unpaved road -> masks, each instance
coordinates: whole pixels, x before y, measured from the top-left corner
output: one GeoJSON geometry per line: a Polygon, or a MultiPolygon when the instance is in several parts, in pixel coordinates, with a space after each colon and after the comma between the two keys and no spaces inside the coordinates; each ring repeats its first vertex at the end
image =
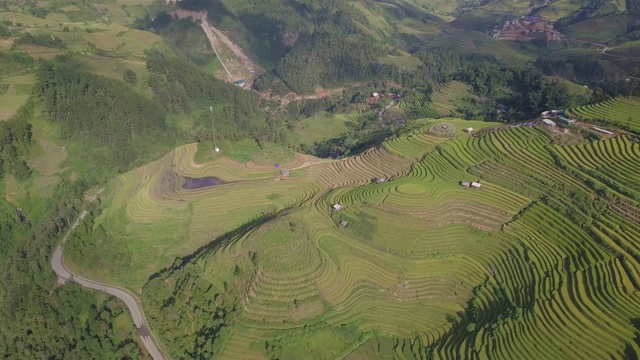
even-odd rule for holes
{"type": "Polygon", "coordinates": [[[258,69],[257,65],[243,52],[241,48],[230,40],[223,32],[209,24],[205,15],[205,19],[202,23],[203,28],[206,26],[217,35],[222,42],[229,48],[244,65],[247,69],[253,73],[258,69]]]}
{"type": "MultiPolygon", "coordinates": [[[[70,229],[54,252],[51,262],[52,269],[58,277],[58,284],[64,284],[68,281],[74,282],[84,287],[105,292],[118,298],[124,302],[128,308],[130,312],[135,325],[138,330],[141,340],[147,350],[154,360],[165,360],[151,333],[148,326],[142,309],[134,294],[124,289],[100,283],[78,276],[67,269],[64,265],[62,258],[63,247],[69,235],[85,217],[89,213],[83,209],[70,229]]],[[[92,200],[95,200],[95,195],[92,200]]]]}
{"type": "Polygon", "coordinates": [[[189,17],[195,20],[199,20],[199,24],[205,33],[218,59],[222,64],[230,79],[234,81],[243,79],[248,82],[249,78],[259,70],[259,67],[245,54],[241,48],[232,41],[221,31],[210,24],[207,18],[208,14],[207,10],[193,11],[179,9],[171,13],[172,16],[179,19],[187,18],[189,17]],[[225,48],[231,52],[226,54],[229,58],[223,59],[222,53],[225,48]]]}

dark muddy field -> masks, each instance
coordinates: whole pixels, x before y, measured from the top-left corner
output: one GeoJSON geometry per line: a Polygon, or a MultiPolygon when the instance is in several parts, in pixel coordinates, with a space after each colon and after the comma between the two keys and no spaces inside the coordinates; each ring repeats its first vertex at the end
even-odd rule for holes
{"type": "Polygon", "coordinates": [[[225,180],[215,177],[210,177],[196,178],[184,177],[185,182],[183,183],[182,188],[188,190],[192,190],[205,188],[215,186],[226,184],[225,180]]]}

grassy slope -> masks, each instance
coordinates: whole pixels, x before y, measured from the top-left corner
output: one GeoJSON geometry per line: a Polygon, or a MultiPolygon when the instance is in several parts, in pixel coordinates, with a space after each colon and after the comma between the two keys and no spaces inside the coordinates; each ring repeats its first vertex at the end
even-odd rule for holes
{"type": "Polygon", "coordinates": [[[571,26],[567,34],[576,38],[595,42],[606,43],[626,33],[629,23],[638,20],[639,16],[630,14],[620,14],[584,21],[571,26]]]}
{"type": "Polygon", "coordinates": [[[329,115],[319,114],[303,120],[298,123],[294,131],[298,138],[297,142],[301,144],[311,145],[315,142],[337,137],[348,131],[350,122],[353,120],[347,115],[329,115]]]}

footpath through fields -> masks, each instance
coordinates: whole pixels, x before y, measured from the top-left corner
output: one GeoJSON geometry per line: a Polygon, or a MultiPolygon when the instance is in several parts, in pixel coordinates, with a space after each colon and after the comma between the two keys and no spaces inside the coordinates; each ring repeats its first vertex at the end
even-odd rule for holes
{"type": "MultiPolygon", "coordinates": [[[[135,325],[138,330],[141,340],[147,350],[154,360],[165,360],[150,331],[142,309],[134,294],[124,289],[97,282],[78,276],[67,269],[64,265],[62,259],[63,246],[69,235],[85,217],[89,213],[83,209],[69,231],[55,250],[51,262],[52,269],[58,277],[58,284],[64,284],[68,281],[74,282],[84,287],[105,292],[118,298],[124,302],[129,310],[135,325]]],[[[95,200],[95,195],[92,200],[95,200]]]]}

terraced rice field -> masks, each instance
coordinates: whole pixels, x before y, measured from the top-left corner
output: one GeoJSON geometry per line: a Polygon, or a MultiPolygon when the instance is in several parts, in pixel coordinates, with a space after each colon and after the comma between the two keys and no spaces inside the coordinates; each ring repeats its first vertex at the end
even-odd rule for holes
{"type": "Polygon", "coordinates": [[[416,100],[411,101],[404,99],[400,102],[400,108],[404,110],[405,114],[408,119],[435,118],[441,118],[439,117],[450,115],[450,112],[445,110],[445,114],[441,113],[439,109],[437,108],[422,95],[417,95],[416,100]]]}
{"type": "MultiPolygon", "coordinates": [[[[234,293],[239,303],[217,356],[221,358],[255,359],[275,357],[272,343],[291,345],[277,348],[279,356],[297,358],[312,354],[314,358],[423,358],[588,359],[620,358],[640,352],[637,323],[640,312],[640,144],[625,136],[574,146],[552,145],[546,134],[536,128],[504,126],[445,139],[427,134],[427,124],[360,155],[336,161],[323,161],[300,155],[281,168],[291,170],[291,177],[282,177],[271,167],[242,164],[223,157],[201,164],[194,162],[197,144],[185,145],[156,161],[119,177],[112,183],[99,221],[113,236],[126,239],[134,265],[115,272],[112,279],[134,289],[143,288],[151,273],[169,267],[179,256],[189,263],[189,272],[217,291],[234,293]],[[197,189],[184,189],[185,178],[217,177],[225,184],[197,189]],[[460,187],[460,181],[478,181],[480,189],[460,187]],[[294,349],[297,343],[306,344],[305,355],[294,349]],[[331,209],[336,202],[344,207],[339,212],[331,209]]],[[[151,322],[161,341],[174,328],[151,322]]],[[[166,284],[178,284],[185,272],[166,273],[166,284]]],[[[464,126],[462,120],[441,120],[464,126]]]]}
{"type": "Polygon", "coordinates": [[[433,98],[433,105],[443,116],[453,116],[457,111],[457,105],[463,102],[466,97],[470,97],[472,94],[468,85],[458,81],[452,81],[446,84],[441,85],[434,91],[433,98]]]}
{"type": "Polygon", "coordinates": [[[640,132],[640,100],[637,98],[618,98],[608,100],[603,102],[574,108],[568,111],[570,115],[586,121],[593,120],[606,120],[610,121],[615,125],[626,127],[636,132],[640,132]]]}

